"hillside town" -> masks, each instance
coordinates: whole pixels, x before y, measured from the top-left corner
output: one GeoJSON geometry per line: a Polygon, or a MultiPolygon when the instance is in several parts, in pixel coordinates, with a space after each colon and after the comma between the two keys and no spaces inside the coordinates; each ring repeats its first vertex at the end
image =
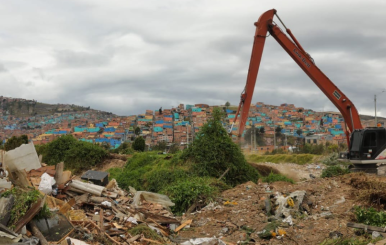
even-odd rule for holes
{"type": "MultiPolygon", "coordinates": [[[[228,105],[212,106],[205,104],[186,105],[182,104],[172,108],[166,109],[146,110],[143,114],[126,116],[117,116],[111,113],[94,110],[84,107],[79,107],[75,110],[73,105],[57,105],[50,114],[49,109],[45,114],[37,113],[27,116],[13,114],[6,106],[6,101],[10,104],[17,104],[20,109],[26,104],[32,107],[38,103],[33,100],[16,99],[2,97],[2,105],[0,112],[0,138],[3,143],[12,136],[18,136],[25,134],[35,145],[46,144],[58,137],[69,134],[82,141],[100,144],[107,144],[113,149],[118,147],[124,142],[130,143],[138,136],[142,136],[145,140],[147,147],[151,148],[161,142],[165,142],[169,145],[176,144],[183,148],[195,139],[195,135],[211,116],[214,108],[219,107],[225,114],[224,127],[230,130],[234,141],[238,140],[237,134],[239,118],[232,127],[237,107],[228,105]]],[[[336,144],[343,143],[347,140],[344,132],[345,122],[338,112],[317,112],[290,104],[285,103],[278,106],[265,104],[261,101],[251,106],[243,137],[249,129],[261,130],[267,136],[267,140],[259,145],[250,141],[245,141],[242,136],[243,145],[249,145],[254,146],[256,151],[272,151],[277,143],[269,139],[278,129],[282,135],[295,137],[299,139],[304,139],[306,143],[317,144],[327,141],[336,144]]],[[[285,141],[280,147],[287,149],[291,144],[285,141]]],[[[373,126],[371,121],[364,121],[365,126],[373,126]]]]}

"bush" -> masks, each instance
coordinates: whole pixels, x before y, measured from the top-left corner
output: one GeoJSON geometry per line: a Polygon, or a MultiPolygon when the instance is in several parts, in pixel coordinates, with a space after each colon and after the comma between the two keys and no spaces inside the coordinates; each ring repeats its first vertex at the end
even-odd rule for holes
{"type": "Polygon", "coordinates": [[[373,208],[372,207],[368,208],[364,208],[357,206],[355,209],[354,213],[358,222],[361,223],[368,225],[380,227],[385,227],[386,225],[386,212],[382,211],[378,212],[373,208]]]}
{"type": "Polygon", "coordinates": [[[60,162],[64,162],[66,154],[68,150],[69,150],[77,144],[78,140],[76,139],[71,135],[65,135],[58,138],[47,144],[46,143],[46,148],[44,152],[43,158],[43,162],[49,165],[55,165],[60,162]]]}
{"type": "Polygon", "coordinates": [[[348,169],[340,167],[341,166],[330,166],[328,167],[322,171],[321,177],[324,178],[328,177],[332,177],[347,174],[351,172],[348,169]]]}
{"type": "MultiPolygon", "coordinates": [[[[129,143],[125,142],[121,144],[118,148],[111,150],[110,151],[111,153],[122,154],[127,154],[129,155],[134,154],[134,151],[129,143]]],[[[106,148],[108,149],[111,147],[106,148]]]]}
{"type": "Polygon", "coordinates": [[[138,151],[139,151],[143,152],[145,149],[145,142],[144,138],[140,136],[136,138],[132,145],[133,150],[138,151]]]}
{"type": "Polygon", "coordinates": [[[197,203],[206,204],[213,200],[213,199],[219,192],[219,188],[214,185],[215,180],[207,177],[193,177],[195,178],[186,179],[182,181],[177,182],[167,187],[164,191],[165,194],[168,195],[175,204],[175,206],[171,209],[177,213],[181,213],[188,209],[192,204],[197,203]]]}
{"type": "Polygon", "coordinates": [[[64,162],[67,169],[71,169],[75,173],[92,167],[103,161],[107,156],[107,151],[98,145],[93,144],[88,142],[79,141],[71,135],[66,135],[60,137],[49,143],[44,146],[40,146],[36,148],[38,153],[43,155],[43,161],[49,165],[55,165],[60,162],[64,162]]]}
{"type": "Polygon", "coordinates": [[[77,143],[67,151],[65,156],[64,161],[66,168],[71,169],[75,172],[78,172],[83,170],[90,169],[105,159],[107,155],[107,151],[97,145],[90,143],[81,141],[77,141],[77,143]]]}
{"type": "Polygon", "coordinates": [[[295,181],[285,176],[280,174],[276,174],[271,172],[267,177],[263,177],[263,182],[271,183],[275,182],[280,181],[288,182],[294,184],[295,182],[295,181]]]}
{"type": "Polygon", "coordinates": [[[337,153],[332,153],[326,157],[322,162],[323,164],[330,165],[337,165],[339,163],[338,158],[339,158],[339,154],[337,153]]]}
{"type": "Polygon", "coordinates": [[[12,150],[22,145],[23,144],[28,144],[28,136],[26,135],[22,135],[19,137],[13,136],[7,140],[5,144],[4,145],[4,150],[7,151],[12,150]]]}
{"type": "Polygon", "coordinates": [[[229,171],[224,178],[224,180],[227,184],[236,185],[251,180],[256,182],[259,176],[257,170],[248,165],[242,152],[238,145],[235,144],[224,128],[221,122],[222,113],[218,108],[213,111],[213,118],[211,119],[201,128],[200,132],[196,134],[196,138],[190,146],[189,148],[184,150],[182,157],[188,164],[191,163],[192,171],[199,176],[208,176],[218,178],[229,168],[229,171]]]}

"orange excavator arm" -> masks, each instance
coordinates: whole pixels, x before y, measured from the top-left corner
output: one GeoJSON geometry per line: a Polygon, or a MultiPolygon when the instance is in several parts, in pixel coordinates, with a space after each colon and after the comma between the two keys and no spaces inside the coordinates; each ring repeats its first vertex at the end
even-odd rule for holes
{"type": "Polygon", "coordinates": [[[268,32],[274,37],[274,38],[291,57],[310,78],[323,92],[338,109],[341,113],[350,132],[346,131],[347,140],[349,146],[349,133],[353,132],[356,129],[362,129],[359,115],[357,110],[353,103],[340,90],[314,63],[310,55],[306,52],[293,35],[290,30],[285,27],[287,32],[291,39],[273,22],[273,18],[277,11],[273,9],[262,14],[255,24],[256,30],[246,84],[245,88],[241,95],[241,99],[233,124],[237,121],[239,113],[241,114],[240,122],[238,132],[238,136],[241,137],[247,121],[252,98],[261,60],[265,42],[268,32]]]}

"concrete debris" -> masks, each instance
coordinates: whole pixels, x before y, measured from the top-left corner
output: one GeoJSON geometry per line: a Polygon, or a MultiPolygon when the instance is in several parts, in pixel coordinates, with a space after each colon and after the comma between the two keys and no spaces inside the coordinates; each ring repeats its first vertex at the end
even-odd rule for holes
{"type": "MultiPolygon", "coordinates": [[[[176,219],[168,207],[175,205],[167,196],[155,193],[140,191],[136,192],[134,188],[130,188],[132,193],[121,190],[114,179],[108,182],[108,172],[89,171],[87,176],[82,176],[93,183],[87,183],[80,180],[69,171],[64,171],[65,167],[63,162],[53,166],[41,166],[40,162],[33,145],[22,145],[22,146],[6,153],[5,158],[9,172],[1,171],[0,182],[0,193],[7,189],[11,189],[15,187],[39,190],[42,194],[40,199],[29,207],[28,211],[16,222],[14,232],[6,227],[10,219],[10,212],[15,205],[13,196],[0,198],[0,244],[10,244],[14,243],[23,244],[96,244],[104,239],[108,239],[112,244],[138,243],[136,241],[143,243],[151,242],[156,244],[169,243],[169,225],[176,227],[180,226],[180,221],[176,219]],[[157,232],[162,239],[158,240],[140,235],[132,237],[127,231],[141,224],[157,232]],[[40,211],[45,204],[53,215],[48,218],[32,220],[40,211]]],[[[189,227],[188,223],[183,227],[189,227]]]]}

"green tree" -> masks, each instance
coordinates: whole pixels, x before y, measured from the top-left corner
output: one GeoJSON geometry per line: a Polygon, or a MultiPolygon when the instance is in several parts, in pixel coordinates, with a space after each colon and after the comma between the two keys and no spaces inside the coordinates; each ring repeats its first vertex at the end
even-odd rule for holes
{"type": "Polygon", "coordinates": [[[135,135],[139,136],[138,135],[140,134],[141,130],[139,127],[136,127],[134,131],[135,135]]]}
{"type": "Polygon", "coordinates": [[[145,141],[143,137],[141,136],[139,137],[137,137],[134,142],[133,141],[132,147],[134,150],[143,152],[145,149],[145,141]]]}
{"type": "Polygon", "coordinates": [[[228,109],[230,105],[231,105],[229,101],[228,100],[225,104],[226,108],[228,109]]]}
{"type": "Polygon", "coordinates": [[[303,133],[302,129],[297,129],[296,132],[300,137],[303,133]]]}
{"type": "Polygon", "coordinates": [[[229,172],[223,178],[226,183],[234,185],[251,180],[256,182],[258,178],[258,173],[256,169],[247,164],[246,160],[241,150],[238,145],[234,143],[228,135],[221,122],[224,115],[219,108],[215,108],[213,112],[213,116],[201,129],[196,135],[196,138],[190,146],[183,152],[182,157],[185,161],[189,161],[193,163],[192,167],[192,171],[199,176],[209,176],[218,178],[229,168],[229,172]]]}
{"type": "Polygon", "coordinates": [[[4,145],[4,150],[8,151],[11,150],[12,150],[22,145],[23,144],[28,144],[28,137],[27,135],[23,135],[19,137],[14,136],[8,139],[6,143],[4,145]]]}
{"type": "Polygon", "coordinates": [[[56,164],[65,160],[66,152],[72,148],[77,142],[77,138],[76,140],[72,135],[64,135],[47,144],[46,153],[43,157],[43,162],[47,163],[49,165],[56,165],[56,164]]]}

